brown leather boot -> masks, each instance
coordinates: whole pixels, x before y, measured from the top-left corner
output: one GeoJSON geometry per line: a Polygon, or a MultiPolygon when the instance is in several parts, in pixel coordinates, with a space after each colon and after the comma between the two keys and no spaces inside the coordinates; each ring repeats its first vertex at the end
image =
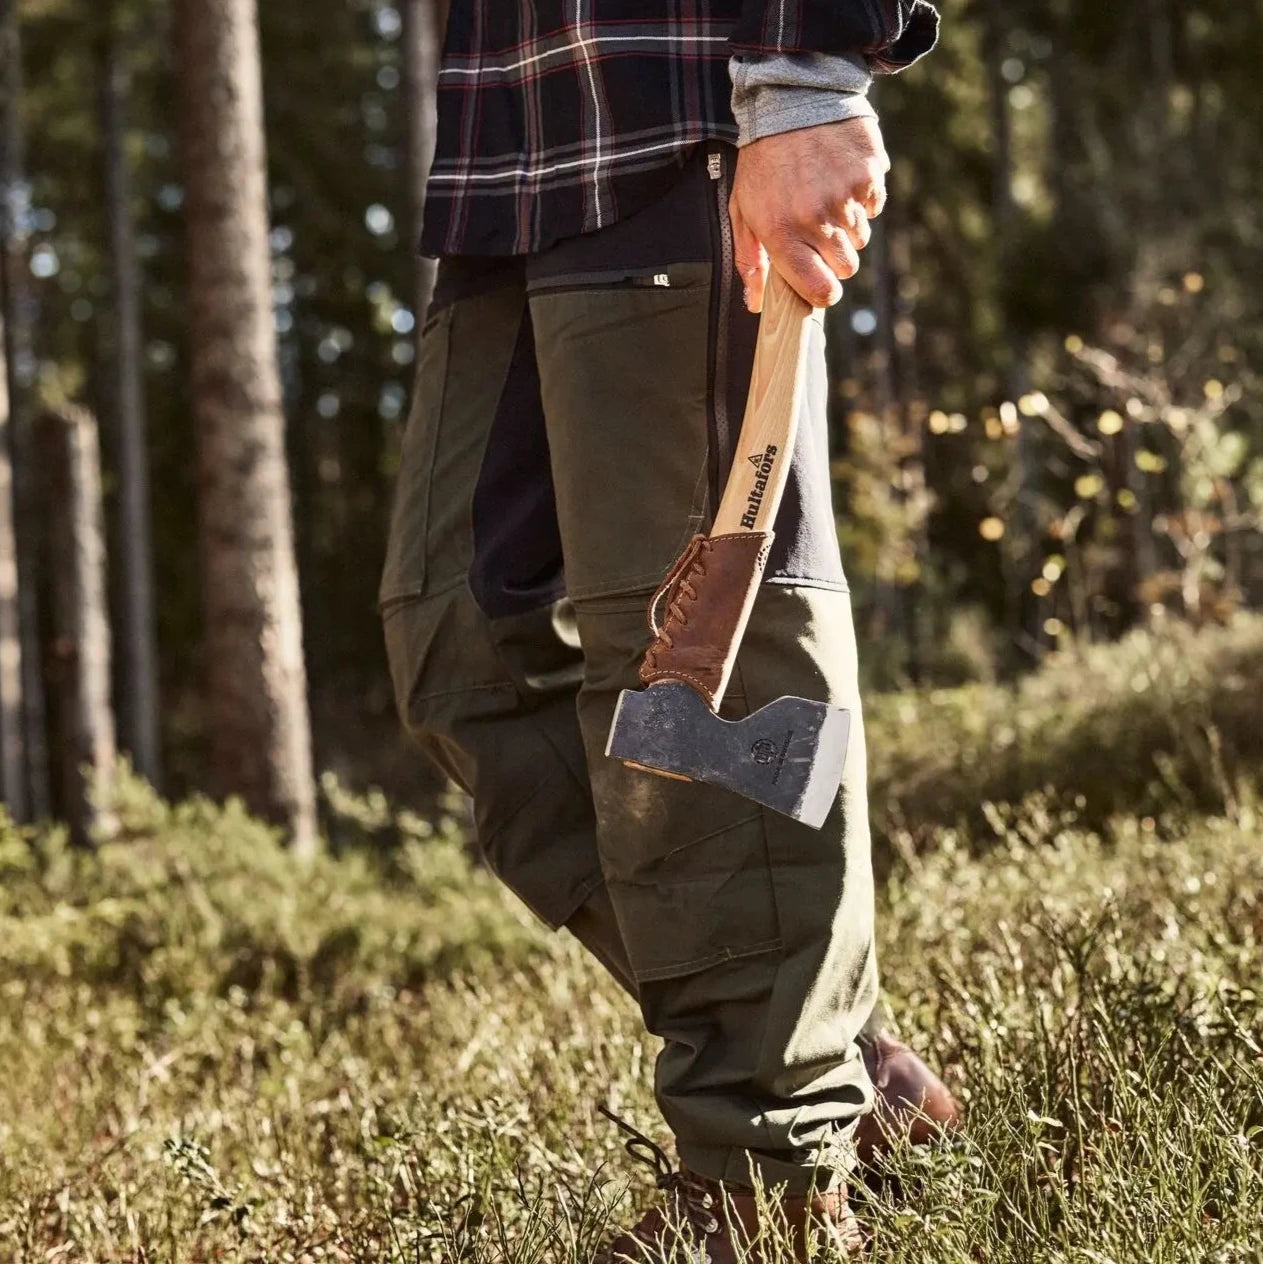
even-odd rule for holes
{"type": "Polygon", "coordinates": [[[627,1153],[653,1167],[662,1200],[627,1231],[615,1238],[601,1264],[662,1264],[687,1259],[696,1264],[759,1264],[766,1259],[806,1261],[808,1238],[815,1237],[817,1253],[823,1247],[827,1257],[859,1254],[864,1242],[843,1185],[811,1196],[767,1196],[762,1217],[757,1197],[752,1192],[703,1177],[684,1168],[674,1169],[665,1153],[652,1140],[601,1108],[631,1138],[626,1144],[627,1153]]]}
{"type": "Polygon", "coordinates": [[[875,1090],[874,1110],[860,1120],[856,1134],[856,1145],[861,1164],[870,1164],[888,1150],[894,1139],[905,1135],[913,1145],[926,1144],[945,1133],[956,1131],[961,1125],[960,1107],[942,1080],[908,1047],[883,1031],[871,1040],[860,1042],[864,1061],[875,1090]]]}

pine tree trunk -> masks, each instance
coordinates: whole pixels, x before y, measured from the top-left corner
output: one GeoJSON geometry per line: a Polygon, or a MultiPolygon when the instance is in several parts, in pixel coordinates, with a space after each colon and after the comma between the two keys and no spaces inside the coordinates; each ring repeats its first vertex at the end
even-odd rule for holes
{"type": "MultiPolygon", "coordinates": [[[[421,236],[426,186],[435,148],[437,78],[443,29],[446,23],[446,4],[441,0],[403,0],[403,51],[407,144],[406,173],[409,203],[409,247],[416,252],[421,236]]],[[[424,324],[436,274],[436,262],[418,255],[416,261],[416,279],[414,299],[418,338],[424,324]]]]}
{"type": "Polygon", "coordinates": [[[10,444],[9,401],[3,308],[0,304],[0,796],[13,820],[25,821],[29,814],[22,698],[22,663],[17,581],[16,542],[14,531],[13,477],[10,444]]]}
{"type": "Polygon", "coordinates": [[[1015,208],[1012,190],[1012,131],[1008,100],[1008,86],[1003,76],[1002,69],[1006,48],[1006,7],[1003,0],[986,0],[984,22],[983,53],[987,72],[988,94],[988,109],[991,126],[992,213],[998,230],[1006,238],[1011,231],[1015,208]]]}
{"type": "Polygon", "coordinates": [[[74,843],[88,846],[109,823],[108,810],[103,812],[116,755],[114,722],[111,704],[111,635],[109,619],[98,433],[95,418],[84,409],[67,406],[42,414],[37,427],[41,489],[48,520],[46,533],[52,601],[52,677],[54,685],[61,814],[69,824],[74,843]]]}
{"type": "Polygon", "coordinates": [[[252,810],[289,828],[294,847],[309,853],[316,844],[314,794],[300,609],[276,342],[271,299],[265,155],[255,0],[178,0],[175,9],[175,47],[181,98],[189,239],[193,406],[198,435],[199,529],[206,624],[207,726],[211,771],[219,791],[240,794],[252,810]]]}
{"type": "Polygon", "coordinates": [[[131,182],[125,147],[126,112],[129,93],[129,74],[119,26],[118,6],[109,2],[103,6],[100,57],[100,110],[104,152],[105,209],[109,246],[113,313],[109,370],[112,422],[109,428],[118,489],[117,576],[120,673],[119,721],[121,742],[136,771],[157,787],[161,780],[157,654],[154,607],[149,460],[142,364],[143,344],[140,303],[141,276],[137,258],[131,206],[131,182]]]}
{"type": "Polygon", "coordinates": [[[34,370],[26,280],[29,203],[21,112],[23,93],[21,49],[16,0],[0,0],[0,299],[4,306],[5,359],[7,371],[9,441],[12,465],[23,714],[28,811],[36,819],[51,813],[44,689],[40,648],[37,560],[39,546],[33,490],[34,466],[28,395],[34,370]]]}

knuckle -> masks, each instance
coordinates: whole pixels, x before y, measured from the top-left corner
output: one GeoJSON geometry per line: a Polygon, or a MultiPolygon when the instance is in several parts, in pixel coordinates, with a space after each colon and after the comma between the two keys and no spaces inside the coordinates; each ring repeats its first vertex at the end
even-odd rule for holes
{"type": "Polygon", "coordinates": [[[802,209],[802,213],[797,217],[799,224],[817,229],[830,223],[833,218],[832,209],[828,203],[823,200],[818,200],[807,204],[802,209]]]}
{"type": "Polygon", "coordinates": [[[765,241],[780,243],[787,243],[795,239],[796,235],[797,223],[795,217],[787,211],[782,211],[773,215],[769,223],[765,241]]]}
{"type": "Polygon", "coordinates": [[[858,270],[859,262],[857,254],[852,250],[840,247],[836,253],[834,264],[834,271],[842,279],[848,279],[854,276],[858,270]]]}

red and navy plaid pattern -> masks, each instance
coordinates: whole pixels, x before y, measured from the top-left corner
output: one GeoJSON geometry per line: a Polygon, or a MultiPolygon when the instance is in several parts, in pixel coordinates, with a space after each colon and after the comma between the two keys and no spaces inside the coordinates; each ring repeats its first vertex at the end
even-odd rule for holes
{"type": "Polygon", "coordinates": [[[936,39],[937,14],[926,0],[452,0],[439,79],[437,152],[427,192],[423,251],[435,255],[510,255],[536,252],[566,237],[604,227],[657,199],[673,182],[691,147],[708,138],[736,140],[727,67],[731,53],[812,52],[863,54],[876,71],[898,70],[926,52],[936,39]]]}

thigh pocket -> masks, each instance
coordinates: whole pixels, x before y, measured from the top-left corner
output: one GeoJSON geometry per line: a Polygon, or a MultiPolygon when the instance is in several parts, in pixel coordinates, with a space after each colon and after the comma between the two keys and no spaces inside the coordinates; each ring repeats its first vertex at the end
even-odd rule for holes
{"type": "MultiPolygon", "coordinates": [[[[780,951],[782,942],[762,815],[755,807],[720,801],[722,792],[699,786],[663,781],[681,798],[673,829],[664,837],[675,839],[675,845],[633,866],[610,863],[607,831],[601,834],[606,879],[635,976],[645,982],[688,974],[728,960],[780,951]]],[[[633,810],[655,795],[655,788],[644,784],[628,795],[633,810]]],[[[627,769],[628,776],[642,778],[647,782],[665,780],[627,769]]]]}
{"type": "Polygon", "coordinates": [[[600,880],[593,836],[592,806],[583,773],[582,753],[571,693],[559,692],[526,708],[498,653],[489,627],[463,584],[423,600],[398,604],[387,613],[385,627],[388,652],[400,712],[407,729],[430,758],[473,798],[479,846],[490,868],[548,925],[561,926],[600,880]]]}
{"type": "Polygon", "coordinates": [[[516,706],[517,693],[493,645],[484,620],[462,580],[447,589],[420,599],[397,600],[388,604],[383,616],[387,653],[398,711],[406,730],[463,789],[473,792],[475,752],[460,749],[460,728],[470,714],[503,712],[516,706]]]}
{"type": "Polygon", "coordinates": [[[381,588],[381,601],[388,602],[420,596],[426,589],[431,494],[435,453],[442,417],[448,370],[454,306],[447,306],[428,322],[421,342],[412,406],[403,441],[385,568],[381,588]]]}
{"type": "MultiPolygon", "coordinates": [[[[780,950],[782,937],[764,815],[758,805],[717,787],[673,780],[628,767],[605,755],[605,744],[619,691],[637,687],[636,670],[646,639],[642,596],[577,603],[578,626],[586,661],[585,682],[577,703],[586,742],[602,866],[634,974],[643,982],[683,975],[726,960],[780,950]]],[[[735,719],[744,714],[744,702],[734,691],[725,702],[724,715],[735,719]]]]}
{"type": "Polygon", "coordinates": [[[556,278],[531,286],[530,300],[569,592],[576,599],[652,587],[705,519],[708,505],[710,264],[685,264],[655,275],[605,279],[556,278]]]}
{"type": "Polygon", "coordinates": [[[731,959],[781,950],[782,940],[764,818],[759,807],[719,788],[663,778],[603,758],[592,773],[603,868],[633,970],[638,980],[649,981],[683,975],[731,959]]]}

